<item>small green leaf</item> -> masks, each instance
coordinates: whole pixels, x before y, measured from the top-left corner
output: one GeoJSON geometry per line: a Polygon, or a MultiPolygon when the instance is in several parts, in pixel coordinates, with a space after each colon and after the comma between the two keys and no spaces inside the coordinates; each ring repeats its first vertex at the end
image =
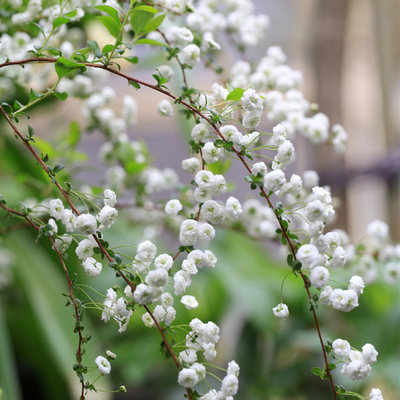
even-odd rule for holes
{"type": "Polygon", "coordinates": [[[110,6],[106,5],[98,5],[100,6],[96,6],[95,8],[106,13],[111,17],[113,18],[115,22],[119,25],[121,24],[120,20],[118,16],[118,11],[114,8],[110,6]]]}
{"type": "Polygon", "coordinates": [[[102,56],[102,52],[101,52],[97,42],[92,40],[88,40],[87,42],[94,55],[98,58],[102,56]]]}
{"type": "Polygon", "coordinates": [[[167,45],[151,39],[144,38],[136,41],[135,44],[144,44],[160,46],[168,47],[167,45]]]}
{"type": "Polygon", "coordinates": [[[141,32],[142,35],[145,35],[156,30],[161,24],[165,18],[166,16],[166,14],[162,14],[157,16],[156,16],[149,20],[145,26],[143,28],[141,32]]]}
{"type": "Polygon", "coordinates": [[[60,100],[65,101],[67,99],[68,95],[66,92],[55,92],[53,93],[56,98],[60,100]]]}
{"type": "Polygon", "coordinates": [[[226,100],[229,101],[238,101],[242,98],[244,91],[244,89],[240,88],[236,88],[227,95],[226,100]]]}
{"type": "Polygon", "coordinates": [[[109,44],[108,44],[104,46],[102,50],[102,53],[108,53],[113,50],[114,46],[115,45],[109,44]]]}
{"type": "Polygon", "coordinates": [[[59,78],[61,78],[68,75],[69,74],[78,70],[84,71],[86,70],[86,66],[82,63],[78,63],[74,61],[67,59],[63,57],[59,57],[56,62],[55,65],[55,69],[59,78]]]}
{"type": "Polygon", "coordinates": [[[117,23],[112,17],[108,16],[100,16],[99,18],[102,23],[106,28],[109,32],[110,34],[116,38],[118,37],[120,30],[120,24],[117,23]]]}
{"type": "Polygon", "coordinates": [[[325,375],[324,370],[319,367],[313,367],[311,370],[312,374],[313,374],[320,377],[322,379],[324,379],[325,375]]]}
{"type": "Polygon", "coordinates": [[[34,136],[34,132],[33,128],[29,125],[28,126],[28,134],[29,138],[32,138],[34,136]]]}
{"type": "Polygon", "coordinates": [[[130,56],[132,57],[124,57],[124,59],[125,59],[131,63],[136,64],[138,63],[139,59],[139,58],[135,56],[130,56]]]}
{"type": "Polygon", "coordinates": [[[37,99],[38,98],[40,98],[44,96],[44,94],[36,91],[37,90],[31,89],[29,97],[29,102],[30,102],[37,99]]]}
{"type": "Polygon", "coordinates": [[[53,21],[53,29],[54,29],[71,21],[70,20],[70,19],[63,16],[61,16],[57,18],[53,21]]]}
{"type": "Polygon", "coordinates": [[[140,84],[135,81],[131,81],[133,80],[129,81],[129,85],[130,85],[136,88],[136,89],[140,89],[141,85],[140,87],[140,84]]]}
{"type": "Polygon", "coordinates": [[[158,10],[156,8],[146,5],[141,5],[134,8],[134,12],[139,11],[144,11],[149,13],[156,14],[158,13],[158,10]]]}
{"type": "Polygon", "coordinates": [[[75,17],[77,14],[77,10],[72,10],[74,11],[71,11],[65,14],[64,16],[70,18],[75,17]]]}
{"type": "Polygon", "coordinates": [[[131,15],[130,22],[132,28],[136,37],[141,36],[143,36],[142,31],[147,24],[153,17],[153,15],[157,13],[158,11],[152,7],[148,6],[141,6],[134,8],[134,9],[131,15]],[[151,11],[148,9],[152,9],[157,11],[155,12],[151,11]]]}

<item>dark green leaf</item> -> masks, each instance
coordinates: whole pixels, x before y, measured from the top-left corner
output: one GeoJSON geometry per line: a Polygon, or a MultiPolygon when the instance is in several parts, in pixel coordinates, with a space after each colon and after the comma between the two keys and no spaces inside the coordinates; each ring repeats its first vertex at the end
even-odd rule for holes
{"type": "Polygon", "coordinates": [[[125,57],[123,58],[130,62],[134,64],[137,64],[139,60],[138,57],[134,56],[130,57],[125,57]]]}
{"type": "Polygon", "coordinates": [[[136,88],[136,89],[140,89],[141,85],[140,87],[140,84],[135,81],[129,81],[129,85],[130,85],[136,88]]]}

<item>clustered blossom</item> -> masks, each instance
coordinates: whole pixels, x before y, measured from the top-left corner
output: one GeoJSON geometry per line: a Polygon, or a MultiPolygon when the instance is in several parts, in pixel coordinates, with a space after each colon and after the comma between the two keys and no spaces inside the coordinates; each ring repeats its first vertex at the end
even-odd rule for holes
{"type": "Polygon", "coordinates": [[[362,380],[368,377],[370,373],[372,364],[374,364],[377,360],[378,353],[373,345],[368,343],[363,346],[361,351],[353,350],[348,342],[342,339],[336,339],[332,344],[334,354],[343,364],[341,372],[351,379],[354,380],[362,380]]]}

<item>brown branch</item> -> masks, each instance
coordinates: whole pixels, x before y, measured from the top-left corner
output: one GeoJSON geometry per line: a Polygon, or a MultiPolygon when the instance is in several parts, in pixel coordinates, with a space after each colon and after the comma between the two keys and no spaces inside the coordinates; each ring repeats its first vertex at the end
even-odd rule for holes
{"type": "MultiPolygon", "coordinates": [[[[170,92],[155,85],[153,85],[106,66],[98,64],[85,62],[85,66],[89,67],[102,69],[124,78],[129,82],[134,82],[159,92],[171,98],[184,106],[209,124],[214,130],[217,136],[218,136],[225,142],[227,141],[215,123],[201,111],[196,108],[192,105],[180,99],[170,92]]],[[[336,400],[337,395],[330,370],[325,349],[316,314],[314,309],[312,306],[312,311],[322,350],[324,358],[326,373],[336,400]]],[[[9,65],[21,65],[34,62],[56,62],[56,58],[50,59],[33,58],[25,60],[17,61],[0,64],[0,68],[9,65]]],[[[283,227],[281,219],[277,216],[278,222],[292,254],[296,261],[296,249],[289,237],[288,238],[287,230],[283,227]]],[[[242,163],[248,172],[251,174],[251,169],[250,167],[240,152],[233,146],[232,150],[242,163]]],[[[260,191],[267,202],[269,207],[273,210],[276,208],[263,188],[261,188],[260,191]]],[[[307,283],[304,275],[300,272],[302,278],[305,283],[305,286],[310,303],[311,301],[311,296],[309,292],[307,283]]],[[[180,254],[176,253],[175,258],[180,254]]],[[[4,114],[4,110],[0,109],[4,114]]]]}

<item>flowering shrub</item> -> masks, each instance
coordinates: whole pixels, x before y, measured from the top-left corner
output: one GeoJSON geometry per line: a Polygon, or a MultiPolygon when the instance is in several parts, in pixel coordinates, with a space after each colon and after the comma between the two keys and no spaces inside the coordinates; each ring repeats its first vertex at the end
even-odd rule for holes
{"type": "MultiPolygon", "coordinates": [[[[239,60],[226,72],[218,65],[218,57],[225,35],[240,49],[258,45],[269,25],[268,16],[254,14],[251,0],[200,0],[192,2],[185,0],[137,1],[66,0],[54,1],[4,1],[0,41],[0,75],[2,87],[11,92],[20,86],[28,91],[27,101],[2,102],[0,111],[11,133],[30,153],[52,184],[51,196],[41,194],[35,199],[20,199],[21,206],[11,205],[5,192],[1,198],[0,206],[10,218],[19,218],[36,231],[39,239],[49,241],[63,270],[68,287],[68,304],[73,308],[77,340],[76,363],[72,366],[80,383],[80,400],[100,388],[102,377],[111,373],[115,354],[108,350],[94,360],[86,359],[84,349],[91,337],[84,329],[85,308],[89,305],[99,310],[104,323],[116,322],[118,334],[125,332],[136,312],[146,328],[157,330],[162,341],[162,349],[176,367],[178,384],[184,388],[187,399],[233,399],[239,388],[239,365],[233,360],[228,363],[218,385],[210,387],[206,377],[212,376],[221,330],[214,322],[193,318],[184,326],[174,324],[180,302],[187,310],[195,310],[200,304],[190,292],[190,286],[204,270],[218,268],[218,256],[208,246],[221,229],[235,229],[250,237],[278,242],[285,250],[288,269],[303,287],[315,325],[315,336],[323,357],[323,368],[316,367],[311,371],[329,384],[333,399],[365,398],[335,383],[331,372],[341,364],[341,373],[353,380],[366,379],[379,355],[373,344],[367,343],[358,351],[344,339],[326,340],[321,332],[317,309],[321,304],[346,313],[358,307],[365,287],[376,279],[378,264],[384,269],[387,282],[397,282],[400,270],[400,246],[391,244],[387,224],[374,220],[368,227],[366,243],[352,244],[344,230],[328,230],[335,217],[330,188],[320,186],[317,172],[290,173],[287,168],[296,158],[294,139],[299,133],[314,144],[329,143],[336,152],[344,153],[347,134],[341,125],[330,126],[329,118],[303,97],[301,90],[302,74],[285,64],[286,56],[278,46],[271,46],[258,62],[239,60]],[[45,142],[35,130],[34,118],[25,126],[31,107],[49,98],[65,101],[72,97],[80,99],[88,130],[101,132],[105,139],[98,156],[107,168],[102,188],[87,184],[79,191],[72,175],[73,165],[79,156],[80,127],[73,121],[68,136],[56,151],[46,152],[45,142]],[[163,118],[182,113],[191,125],[188,157],[181,164],[188,178],[181,180],[175,170],[155,168],[144,142],[129,139],[127,132],[138,120],[140,106],[134,98],[136,90],[149,90],[165,96],[154,107],[163,118]],[[108,231],[130,209],[132,219],[141,224],[157,221],[168,226],[176,236],[177,248],[164,253],[158,249],[152,234],[135,245],[135,254],[131,256],[119,250],[130,245],[129,239],[117,246],[109,244],[108,231]],[[77,257],[86,275],[96,280],[107,268],[115,271],[116,280],[96,300],[88,295],[68,267],[71,257],[77,257]],[[231,187],[224,177],[231,163],[241,163],[249,189],[257,195],[243,202],[231,195],[231,187]],[[150,83],[124,70],[127,64],[140,64],[146,51],[156,51],[164,60],[162,65],[154,65],[150,83]],[[107,73],[131,84],[132,96],[124,96],[120,110],[113,109],[113,100],[118,96],[113,88],[96,84],[107,73]],[[198,68],[199,63],[214,71],[216,82],[209,88],[198,89],[191,86],[187,72],[198,68]],[[102,47],[97,41],[84,39],[87,21],[96,21],[106,28],[112,40],[102,47]],[[271,133],[258,131],[265,119],[275,124],[271,133]],[[344,285],[333,278],[345,268],[348,280],[344,285]],[[92,367],[97,370],[97,377],[88,376],[92,367]],[[173,91],[173,82],[181,87],[173,91]]],[[[279,319],[290,318],[290,305],[278,298],[272,312],[279,319]]],[[[368,399],[382,399],[381,390],[373,388],[368,399]]],[[[5,280],[6,268],[0,264],[0,284],[5,280]]]]}

